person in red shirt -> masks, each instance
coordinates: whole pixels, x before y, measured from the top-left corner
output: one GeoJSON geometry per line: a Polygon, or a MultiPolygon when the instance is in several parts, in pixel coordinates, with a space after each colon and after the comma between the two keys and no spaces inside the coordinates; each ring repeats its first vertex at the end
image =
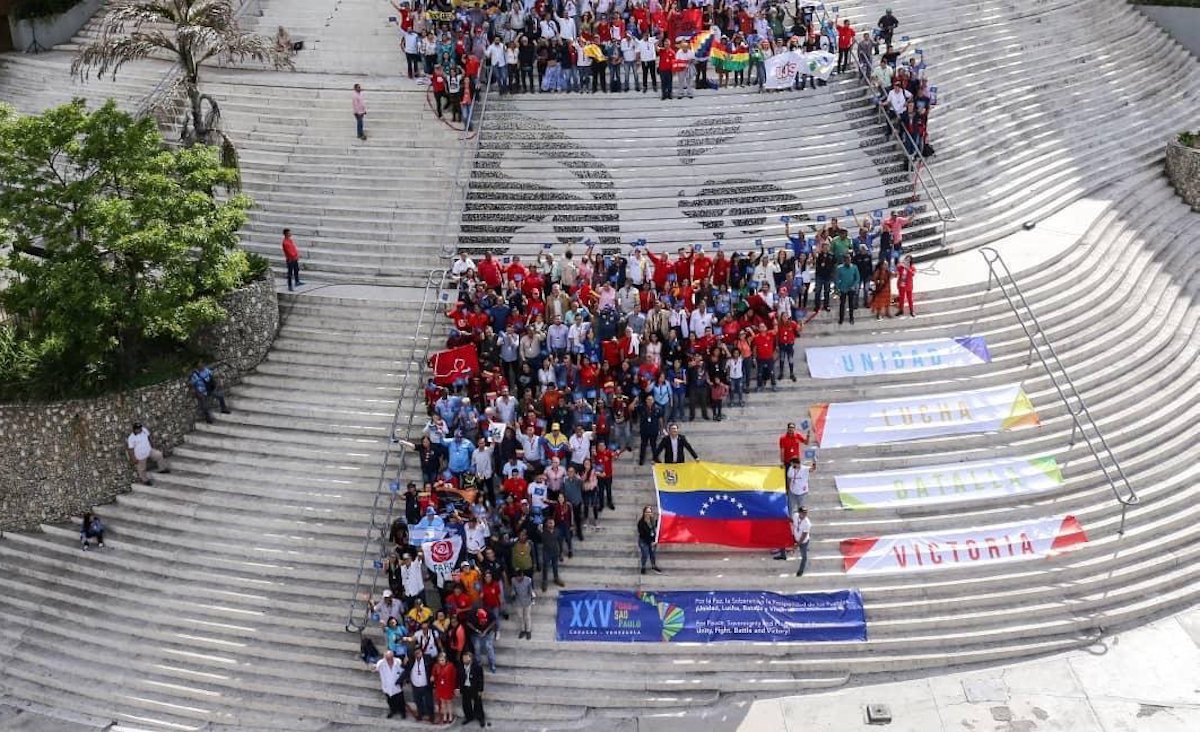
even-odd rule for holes
{"type": "Polygon", "coordinates": [[[502,488],[510,500],[510,504],[519,506],[522,501],[528,499],[528,484],[524,477],[518,472],[503,481],[502,488]]]}
{"type": "Polygon", "coordinates": [[[499,263],[494,258],[490,252],[485,254],[484,258],[477,266],[477,272],[488,288],[499,288],[502,283],[502,276],[499,263]]]}
{"type": "Polygon", "coordinates": [[[300,270],[299,266],[300,254],[292,238],[290,229],[285,228],[283,231],[282,249],[285,257],[286,273],[288,290],[293,292],[293,281],[297,288],[304,284],[300,279],[300,270]]]}
{"type": "Polygon", "coordinates": [[[594,470],[597,477],[597,488],[599,501],[605,504],[609,510],[615,510],[612,492],[613,462],[624,450],[620,449],[614,450],[607,444],[602,442],[596,449],[593,455],[594,470]]]}
{"type": "Polygon", "coordinates": [[[692,258],[691,280],[698,283],[708,278],[712,267],[712,260],[701,252],[697,252],[692,258]]]}
{"type": "Polygon", "coordinates": [[[505,275],[508,282],[517,284],[519,286],[525,280],[528,275],[528,270],[521,262],[519,256],[514,255],[511,262],[505,269],[505,275]]]}
{"type": "Polygon", "coordinates": [[[785,434],[780,437],[778,442],[780,454],[780,461],[785,470],[793,459],[800,460],[802,456],[803,447],[807,441],[804,435],[797,432],[795,423],[789,422],[787,425],[785,434]]]}
{"type": "Polygon", "coordinates": [[[783,311],[780,315],[780,321],[777,326],[778,341],[779,347],[778,378],[783,379],[783,371],[785,360],[788,367],[789,377],[792,382],[796,382],[794,371],[794,362],[795,342],[801,327],[789,314],[783,311]]]}
{"type": "Polygon", "coordinates": [[[837,73],[842,73],[850,69],[850,58],[856,35],[854,30],[851,26],[851,21],[847,19],[837,28],[838,42],[838,52],[837,73]]]}
{"type": "Polygon", "coordinates": [[[436,114],[439,118],[443,118],[443,104],[448,103],[447,88],[447,82],[440,65],[433,68],[434,69],[430,82],[431,89],[433,93],[435,101],[435,110],[436,114]]]}
{"type": "Polygon", "coordinates": [[[480,67],[480,60],[472,54],[469,54],[464,61],[463,73],[474,87],[477,77],[480,67]]]}
{"type": "Polygon", "coordinates": [[[455,717],[454,700],[458,685],[458,676],[456,666],[450,663],[445,653],[440,653],[431,671],[431,680],[433,685],[436,702],[436,723],[448,724],[453,722],[455,717]]]}
{"type": "MultiPolygon", "coordinates": [[[[661,100],[673,99],[673,78],[675,59],[675,52],[668,40],[662,39],[658,53],[658,69],[662,91],[661,100]]],[[[655,280],[658,281],[658,270],[662,270],[658,261],[654,260],[656,268],[655,280]]]]}
{"type": "Polygon", "coordinates": [[[758,327],[758,332],[753,336],[752,343],[756,360],[757,370],[757,390],[761,392],[768,377],[770,381],[772,390],[776,390],[777,386],[775,374],[776,334],[772,331],[768,330],[766,324],[760,323],[758,327]]]}
{"type": "Polygon", "coordinates": [[[691,271],[692,257],[685,249],[680,248],[677,253],[677,258],[673,266],[673,271],[679,284],[691,279],[691,271]]]}
{"type": "Polygon", "coordinates": [[[730,271],[730,262],[725,256],[723,251],[718,251],[712,263],[712,279],[715,286],[727,285],[730,271]]]}

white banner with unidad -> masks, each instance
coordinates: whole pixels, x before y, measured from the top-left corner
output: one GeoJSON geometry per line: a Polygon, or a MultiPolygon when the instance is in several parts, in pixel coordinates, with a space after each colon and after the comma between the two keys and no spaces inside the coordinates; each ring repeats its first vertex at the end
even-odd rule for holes
{"type": "Polygon", "coordinates": [[[1029,458],[1007,458],[927,466],[905,469],[834,476],[840,502],[846,509],[859,509],[927,505],[945,502],[981,499],[1051,490],[1063,484],[1061,468],[1053,456],[1029,458]]]}
{"type": "Polygon", "coordinates": [[[798,75],[808,75],[827,82],[836,65],[837,55],[828,52],[818,51],[807,53],[796,51],[787,51],[767,58],[764,62],[766,73],[764,88],[781,89],[790,88],[795,82],[798,75]]]}
{"type": "Polygon", "coordinates": [[[962,337],[807,348],[805,354],[810,374],[814,378],[826,379],[920,372],[990,363],[990,354],[983,336],[962,337]]]}
{"type": "Polygon", "coordinates": [[[455,563],[462,545],[462,538],[456,534],[446,539],[426,543],[421,546],[425,565],[437,578],[439,587],[450,579],[455,569],[455,563]]]}
{"type": "Polygon", "coordinates": [[[890,399],[813,405],[809,415],[821,448],[880,444],[947,435],[980,433],[1006,430],[1038,424],[1037,412],[1019,384],[983,389],[890,399]]]}
{"type": "Polygon", "coordinates": [[[1001,525],[946,532],[893,534],[877,537],[846,539],[840,545],[845,571],[850,574],[915,572],[1049,557],[1088,541],[1083,528],[1074,516],[1057,516],[1001,525]]]}

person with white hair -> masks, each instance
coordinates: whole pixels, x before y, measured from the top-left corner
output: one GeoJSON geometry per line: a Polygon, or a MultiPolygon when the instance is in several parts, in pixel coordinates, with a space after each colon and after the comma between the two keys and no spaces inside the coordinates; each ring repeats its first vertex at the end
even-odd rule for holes
{"type": "Polygon", "coordinates": [[[387,718],[391,718],[398,713],[402,719],[407,719],[407,707],[404,699],[403,690],[404,664],[397,659],[392,651],[388,650],[376,664],[375,669],[380,678],[381,689],[387,699],[388,709],[387,718]]]}

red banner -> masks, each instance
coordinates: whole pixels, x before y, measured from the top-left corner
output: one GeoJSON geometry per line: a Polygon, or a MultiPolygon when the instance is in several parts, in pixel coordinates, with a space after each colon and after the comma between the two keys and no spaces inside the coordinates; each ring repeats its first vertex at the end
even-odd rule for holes
{"type": "Polygon", "coordinates": [[[477,374],[480,370],[476,348],[474,344],[467,344],[458,347],[434,353],[429,357],[429,364],[436,384],[444,386],[451,386],[457,381],[466,380],[473,374],[477,374]]]}

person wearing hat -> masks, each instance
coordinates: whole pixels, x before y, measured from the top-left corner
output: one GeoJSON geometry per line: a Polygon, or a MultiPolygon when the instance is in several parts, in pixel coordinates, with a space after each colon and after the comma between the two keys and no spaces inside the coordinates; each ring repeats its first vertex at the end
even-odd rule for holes
{"type": "Polygon", "coordinates": [[[438,515],[436,509],[432,506],[427,506],[424,517],[416,524],[416,535],[413,540],[414,544],[418,545],[441,539],[445,532],[446,528],[444,520],[438,515]]]}
{"type": "Polygon", "coordinates": [[[145,485],[153,485],[153,481],[147,474],[147,461],[154,460],[158,473],[169,473],[170,469],[162,452],[152,446],[151,434],[139,420],[132,423],[131,433],[127,438],[126,452],[130,462],[134,465],[139,482],[145,485]]]}
{"type": "Polygon", "coordinates": [[[694,61],[696,56],[691,49],[687,40],[682,39],[678,42],[675,54],[674,77],[674,84],[678,92],[677,99],[685,96],[690,99],[694,97],[695,69],[694,61]]]}
{"type": "Polygon", "coordinates": [[[561,432],[560,423],[556,422],[551,424],[550,431],[543,437],[544,445],[547,457],[551,459],[565,460],[569,455],[570,449],[569,438],[561,432]]]}
{"type": "Polygon", "coordinates": [[[485,608],[480,608],[472,614],[468,615],[466,623],[471,636],[475,654],[481,662],[486,658],[490,672],[495,674],[495,639],[498,629],[497,620],[485,608]]]}
{"type": "Polygon", "coordinates": [[[374,612],[378,615],[378,619],[381,625],[386,627],[388,620],[392,618],[403,619],[404,608],[403,604],[395,597],[390,589],[385,589],[381,600],[374,604],[374,612]]]}
{"type": "Polygon", "coordinates": [[[792,532],[800,559],[799,566],[795,577],[801,577],[806,569],[811,529],[811,525],[806,507],[802,506],[793,513],[792,522],[792,532]]]}

